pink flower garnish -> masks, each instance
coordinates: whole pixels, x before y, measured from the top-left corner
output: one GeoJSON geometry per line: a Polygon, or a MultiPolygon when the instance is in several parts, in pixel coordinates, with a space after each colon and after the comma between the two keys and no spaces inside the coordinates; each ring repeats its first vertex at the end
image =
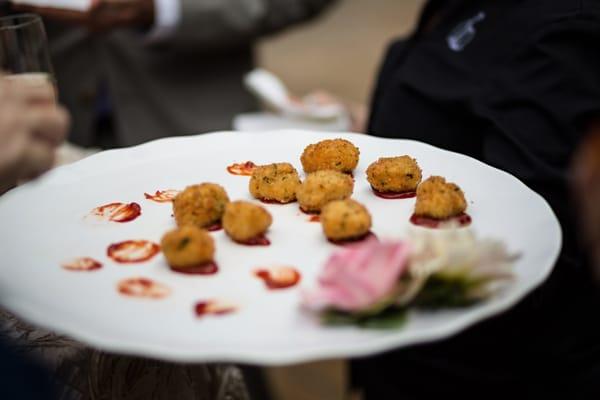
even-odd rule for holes
{"type": "Polygon", "coordinates": [[[377,304],[393,293],[401,276],[407,269],[407,264],[409,256],[409,246],[403,242],[379,242],[373,239],[369,241],[348,247],[332,255],[327,262],[318,280],[317,288],[303,293],[303,304],[312,309],[318,309],[333,308],[338,310],[352,312],[361,311],[377,304]]]}

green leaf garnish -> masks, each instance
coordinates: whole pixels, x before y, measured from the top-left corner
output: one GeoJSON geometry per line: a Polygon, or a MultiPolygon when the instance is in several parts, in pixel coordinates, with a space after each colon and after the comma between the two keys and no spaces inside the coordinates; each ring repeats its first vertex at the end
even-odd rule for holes
{"type": "Polygon", "coordinates": [[[375,329],[393,329],[398,328],[404,325],[407,319],[407,313],[406,308],[395,307],[389,307],[376,314],[358,314],[350,313],[334,310],[328,310],[322,314],[322,322],[327,325],[339,326],[348,325],[355,325],[362,328],[375,329]]]}
{"type": "Polygon", "coordinates": [[[465,307],[474,304],[477,300],[470,295],[471,291],[482,283],[480,280],[472,280],[462,277],[457,276],[451,277],[447,276],[433,275],[427,281],[419,294],[417,295],[412,304],[417,307],[437,309],[444,307],[465,307]]]}

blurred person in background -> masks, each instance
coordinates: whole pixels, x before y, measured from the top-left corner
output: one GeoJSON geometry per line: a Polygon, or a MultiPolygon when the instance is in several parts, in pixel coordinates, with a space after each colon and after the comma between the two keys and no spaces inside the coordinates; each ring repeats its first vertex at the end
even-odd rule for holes
{"type": "Polygon", "coordinates": [[[55,9],[19,6],[19,10],[34,11],[45,19],[61,99],[74,116],[70,140],[81,146],[113,147],[133,145],[161,137],[230,129],[232,118],[237,114],[255,109],[255,101],[242,85],[242,76],[254,67],[253,43],[260,37],[313,18],[336,0],[94,0],[88,12],[63,11],[55,9]]]}
{"type": "MultiPolygon", "coordinates": [[[[584,126],[600,109],[600,2],[593,0],[524,0],[486,1],[460,0],[446,1],[432,0],[426,3],[416,30],[407,40],[394,42],[387,51],[373,96],[368,124],[363,131],[378,136],[413,139],[471,156],[514,175],[546,199],[558,217],[563,230],[563,247],[559,260],[547,281],[508,312],[479,324],[452,338],[431,344],[418,346],[353,362],[353,380],[368,400],[397,399],[481,398],[494,399],[541,397],[597,398],[600,394],[600,293],[591,276],[585,253],[578,240],[577,205],[570,200],[570,165],[576,149],[584,137],[584,126]]],[[[590,174],[590,168],[580,168],[580,197],[587,213],[589,240],[598,242],[599,173],[590,174]]],[[[511,213],[500,207],[498,212],[511,213]]]]}
{"type": "MultiPolygon", "coordinates": [[[[0,195],[21,182],[35,178],[52,167],[56,148],[63,140],[68,130],[69,120],[67,112],[56,104],[54,88],[50,83],[43,85],[38,82],[34,87],[21,80],[10,80],[0,75],[0,195]]],[[[34,362],[16,353],[10,344],[3,341],[0,344],[0,399],[46,400],[53,398],[53,387],[49,373],[34,362]]]]}

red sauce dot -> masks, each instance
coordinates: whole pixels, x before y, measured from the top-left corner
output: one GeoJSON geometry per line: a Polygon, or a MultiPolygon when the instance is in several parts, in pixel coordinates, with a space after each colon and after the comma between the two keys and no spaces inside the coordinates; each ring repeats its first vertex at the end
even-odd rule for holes
{"type": "Polygon", "coordinates": [[[109,245],[107,252],[108,257],[119,263],[138,263],[147,261],[156,255],[160,250],[160,245],[144,240],[129,240],[109,245]]]}
{"type": "Polygon", "coordinates": [[[372,188],[373,193],[377,196],[384,199],[407,199],[416,197],[416,191],[411,191],[399,193],[395,192],[382,192],[375,190],[377,189],[372,188]]]}
{"type": "Polygon", "coordinates": [[[320,211],[308,211],[304,209],[304,208],[300,206],[299,208],[302,213],[313,216],[314,215],[318,216],[319,214],[320,216],[320,211]]]}
{"type": "Polygon", "coordinates": [[[93,271],[102,268],[102,264],[94,259],[87,257],[81,257],[83,258],[78,258],[62,264],[62,267],[67,270],[79,272],[84,271],[93,271]]]}
{"type": "Polygon", "coordinates": [[[438,228],[442,227],[446,225],[456,224],[461,227],[467,226],[471,224],[472,219],[469,215],[465,213],[458,214],[459,215],[445,219],[436,219],[428,217],[420,216],[413,214],[409,221],[415,225],[431,228],[438,228]]]}
{"type": "Polygon", "coordinates": [[[331,243],[340,246],[350,245],[362,242],[371,239],[377,239],[377,236],[371,231],[368,232],[368,233],[360,237],[341,240],[337,240],[328,238],[326,239],[331,243]]]}
{"type": "Polygon", "coordinates": [[[301,278],[301,274],[294,268],[290,267],[275,267],[277,268],[259,269],[254,272],[256,276],[263,280],[267,288],[274,290],[279,289],[289,288],[297,285],[301,278]]]}
{"type": "Polygon", "coordinates": [[[157,299],[163,298],[169,295],[171,291],[168,287],[164,285],[147,278],[130,278],[122,280],[118,283],[117,288],[118,292],[126,296],[135,297],[157,299]]]}
{"type": "Polygon", "coordinates": [[[270,240],[264,235],[263,235],[243,241],[236,240],[234,239],[235,242],[242,245],[251,246],[268,246],[271,244],[270,240]]]}
{"type": "Polygon", "coordinates": [[[210,232],[219,231],[223,229],[222,226],[221,222],[217,222],[205,228],[206,230],[210,232]]]}
{"type": "Polygon", "coordinates": [[[101,219],[103,219],[114,222],[123,223],[132,221],[141,215],[141,207],[137,202],[127,204],[123,203],[115,202],[98,207],[92,210],[91,215],[101,219]]]}
{"type": "Polygon", "coordinates": [[[234,306],[229,304],[227,304],[214,300],[208,300],[206,301],[201,301],[196,303],[194,308],[196,316],[199,317],[207,315],[215,315],[220,316],[232,313],[238,309],[234,306]]]}
{"type": "Polygon", "coordinates": [[[217,264],[213,260],[213,262],[203,264],[189,267],[180,267],[170,266],[170,269],[175,272],[184,274],[193,275],[213,275],[217,273],[219,269],[217,264]]]}
{"type": "Polygon", "coordinates": [[[310,222],[320,222],[320,215],[311,215],[308,220],[310,222]]]}
{"type": "Polygon", "coordinates": [[[227,169],[228,172],[234,175],[245,176],[251,176],[257,166],[256,164],[251,161],[248,161],[244,163],[235,163],[228,166],[227,169]]]}
{"type": "Polygon", "coordinates": [[[152,201],[159,203],[163,203],[172,202],[176,196],[181,192],[177,190],[173,190],[169,189],[171,190],[164,190],[162,191],[158,190],[152,195],[153,194],[144,193],[145,198],[152,201]]]}

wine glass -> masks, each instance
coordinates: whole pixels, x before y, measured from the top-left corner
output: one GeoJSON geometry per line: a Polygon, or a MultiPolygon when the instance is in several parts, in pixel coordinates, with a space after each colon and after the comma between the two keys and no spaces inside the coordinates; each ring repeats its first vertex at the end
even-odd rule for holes
{"type": "Polygon", "coordinates": [[[56,88],[56,84],[52,65],[49,54],[47,37],[42,19],[36,14],[19,14],[0,17],[0,70],[5,74],[7,79],[15,80],[17,79],[29,85],[33,85],[50,82],[56,88]]]}

